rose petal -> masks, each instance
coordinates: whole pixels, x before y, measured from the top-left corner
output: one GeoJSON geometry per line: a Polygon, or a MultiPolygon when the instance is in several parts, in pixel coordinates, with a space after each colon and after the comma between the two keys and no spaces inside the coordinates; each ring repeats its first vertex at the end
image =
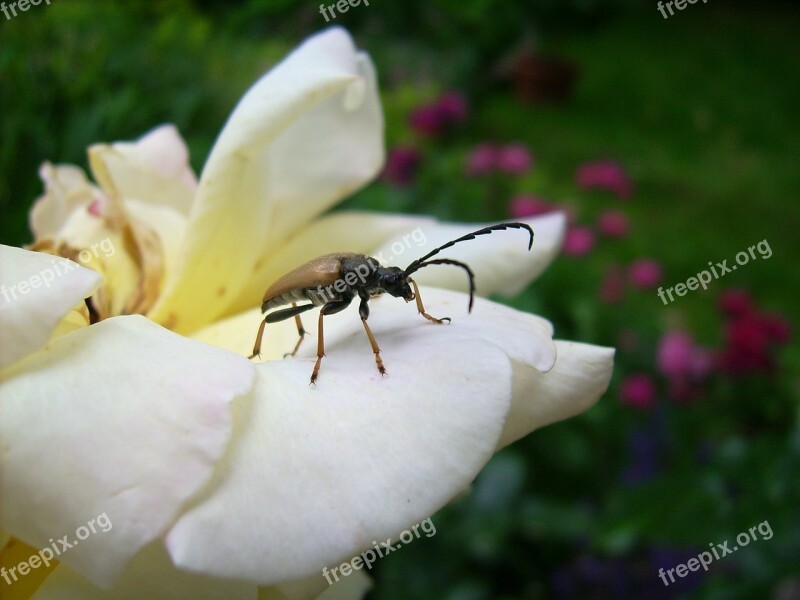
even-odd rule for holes
{"type": "Polygon", "coordinates": [[[161,544],[152,544],[137,556],[122,576],[110,590],[100,589],[72,569],[61,565],[48,577],[31,600],[183,600],[255,600],[259,597],[257,587],[252,584],[220,579],[179,570],[174,567],[161,544]]]}
{"type": "Polygon", "coordinates": [[[575,342],[557,340],[556,344],[558,355],[553,369],[545,373],[520,364],[514,364],[514,395],[511,408],[498,448],[499,449],[543,426],[577,415],[592,406],[605,392],[609,384],[613,369],[614,349],[575,342]]]}
{"type": "MultiPolygon", "coordinates": [[[[426,307],[434,314],[453,316],[452,325],[435,325],[414,314],[416,309],[390,297],[374,302],[369,322],[381,349],[389,376],[379,377],[369,345],[354,309],[325,319],[326,358],[316,388],[308,385],[313,360],[295,359],[262,363],[252,395],[235,406],[235,441],[200,502],[186,511],[166,538],[172,559],[181,567],[267,584],[312,574],[340,562],[430,516],[470,483],[495,448],[509,405],[509,357],[548,369],[556,359],[548,322],[478,298],[473,315],[466,316],[466,295],[425,288],[426,307]]],[[[313,342],[300,350],[302,354],[315,354],[313,342]]]]}
{"type": "Polygon", "coordinates": [[[0,368],[4,368],[36,350],[46,343],[60,322],[74,306],[93,293],[103,280],[96,272],[82,267],[71,261],[46,254],[8,246],[0,245],[0,325],[4,337],[0,345],[0,368]]]}
{"type": "Polygon", "coordinates": [[[160,206],[128,199],[124,204],[127,216],[138,247],[144,274],[139,284],[137,297],[126,308],[126,314],[146,314],[156,301],[170,273],[175,271],[176,266],[187,223],[186,217],[170,206],[160,206]]]}
{"type": "Polygon", "coordinates": [[[90,184],[83,170],[75,166],[69,165],[54,166],[50,162],[46,162],[40,166],[39,175],[45,185],[46,190],[44,194],[36,200],[30,212],[30,227],[37,241],[46,238],[53,237],[59,232],[70,217],[77,210],[81,210],[102,196],[102,192],[96,187],[90,184]]]}
{"type": "Polygon", "coordinates": [[[207,481],[229,438],[231,423],[229,405],[233,398],[250,390],[255,368],[243,358],[176,335],[139,316],[112,318],[55,339],[44,349],[4,371],[0,395],[0,503],[0,523],[6,531],[34,546],[43,547],[65,534],[74,540],[77,528],[104,513],[113,526],[106,532],[96,532],[58,558],[98,584],[109,585],[139,549],[165,531],[185,501],[207,481]]]}
{"type": "Polygon", "coordinates": [[[89,158],[94,176],[111,198],[127,223],[136,248],[136,255],[141,272],[135,295],[126,303],[124,312],[146,314],[158,298],[168,272],[174,272],[179,248],[183,241],[189,211],[195,196],[196,185],[192,171],[188,164],[188,151],[176,128],[170,124],[153,130],[134,143],[101,144],[90,147],[89,158]]]}
{"type": "Polygon", "coordinates": [[[357,53],[349,34],[336,27],[311,38],[265,76],[241,99],[216,143],[202,173],[198,195],[192,209],[185,246],[178,267],[150,316],[180,332],[191,332],[222,315],[237,298],[259,266],[298,228],[376,175],[383,164],[383,122],[373,68],[367,56],[357,53]]]}
{"type": "Polygon", "coordinates": [[[89,148],[89,160],[95,180],[110,194],[121,199],[134,199],[160,206],[168,206],[184,216],[188,215],[194,199],[197,185],[194,174],[189,164],[188,148],[174,125],[163,125],[147,133],[135,142],[120,142],[112,144],[96,144],[89,148]]]}
{"type": "MultiPolygon", "coordinates": [[[[532,250],[528,251],[529,234],[523,230],[498,231],[463,242],[441,252],[435,258],[449,258],[467,263],[474,272],[477,293],[484,296],[494,293],[513,295],[523,289],[543,271],[557,255],[563,239],[566,218],[560,212],[522,220],[534,229],[534,240],[532,250]]],[[[394,240],[389,240],[372,254],[379,259],[383,258],[385,263],[403,268],[435,248],[457,238],[482,228],[484,224],[459,224],[444,223],[420,226],[426,242],[419,244],[399,244],[394,240]]],[[[413,274],[413,278],[420,284],[464,291],[468,290],[467,276],[462,269],[444,265],[424,268],[413,274]]],[[[403,234],[395,236],[402,239],[403,234]]]]}
{"type": "Polygon", "coordinates": [[[329,584],[321,572],[298,580],[273,586],[259,588],[259,600],[361,600],[372,585],[372,579],[362,571],[354,569],[349,576],[341,577],[329,584]]]}
{"type": "MultiPolygon", "coordinates": [[[[257,332],[264,317],[258,309],[252,309],[235,316],[219,321],[192,334],[190,338],[234,352],[243,356],[249,356],[253,348],[257,332]]],[[[284,355],[292,350],[298,339],[298,334],[293,318],[278,323],[270,324],[265,331],[261,351],[261,358],[265,360],[273,360],[282,359],[284,355]]],[[[310,323],[312,319],[306,316],[303,321],[310,323]]]]}

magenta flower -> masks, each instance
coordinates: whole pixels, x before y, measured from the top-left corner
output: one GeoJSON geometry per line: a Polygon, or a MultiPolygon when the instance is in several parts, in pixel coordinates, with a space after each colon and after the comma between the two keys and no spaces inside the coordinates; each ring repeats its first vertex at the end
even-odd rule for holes
{"type": "Polygon", "coordinates": [[[597,229],[603,235],[610,238],[623,238],[629,233],[630,225],[628,217],[622,211],[609,210],[601,212],[597,221],[597,229]]]}
{"type": "Polygon", "coordinates": [[[446,119],[436,104],[432,105],[423,105],[413,110],[409,118],[411,127],[418,133],[427,136],[432,137],[440,135],[444,131],[446,124],[446,119]]]}
{"type": "Polygon", "coordinates": [[[412,183],[416,175],[422,157],[416,148],[409,146],[397,146],[389,151],[386,162],[383,174],[384,179],[397,186],[404,186],[412,183]]]}
{"type": "Polygon", "coordinates": [[[575,226],[568,228],[565,236],[563,249],[565,254],[571,256],[582,256],[591,252],[595,245],[595,235],[590,227],[582,226],[575,226]]]}
{"type": "Polygon", "coordinates": [[[630,282],[636,287],[643,289],[652,289],[659,285],[662,279],[662,267],[657,261],[650,259],[637,259],[630,265],[628,273],[630,282]]]}
{"type": "Polygon", "coordinates": [[[718,299],[718,307],[723,314],[729,317],[734,317],[741,316],[754,310],[754,306],[753,301],[748,291],[741,289],[726,289],[720,295],[718,299]]]}
{"type": "Polygon", "coordinates": [[[628,199],[633,193],[633,184],[623,167],[618,162],[607,160],[586,163],[580,166],[576,174],[576,182],[579,187],[584,190],[598,189],[613,192],[619,199],[628,199]]]}
{"type": "Polygon", "coordinates": [[[791,338],[791,328],[787,319],[779,315],[763,315],[763,326],[768,336],[775,344],[782,345],[787,344],[791,338]]]}
{"type": "Polygon", "coordinates": [[[518,143],[510,144],[500,148],[497,158],[497,166],[499,170],[509,174],[519,175],[527,173],[532,167],[533,163],[533,157],[529,149],[525,145],[518,143]]]}
{"type": "Polygon", "coordinates": [[[710,371],[712,365],[711,356],[707,351],[696,344],[689,333],[681,331],[671,331],[663,335],[659,342],[657,353],[657,366],[660,373],[671,380],[686,379],[698,380],[704,378],[710,371]]]}
{"type": "Polygon", "coordinates": [[[635,373],[625,378],[620,387],[620,399],[623,404],[632,408],[639,409],[651,409],[655,404],[657,393],[656,387],[651,377],[645,373],[635,373]]]}
{"type": "Polygon", "coordinates": [[[450,124],[458,124],[462,123],[466,120],[468,113],[468,105],[466,100],[460,92],[454,91],[445,92],[438,100],[438,106],[439,110],[446,122],[450,124]]]}
{"type": "Polygon", "coordinates": [[[525,195],[519,195],[512,198],[509,204],[509,214],[515,218],[521,218],[541,215],[560,210],[557,206],[537,196],[525,195]]]}
{"type": "Polygon", "coordinates": [[[468,176],[476,177],[487,175],[494,171],[497,166],[498,156],[498,149],[496,145],[489,143],[482,143],[475,146],[471,151],[467,158],[465,171],[468,176]]]}
{"type": "Polygon", "coordinates": [[[431,137],[441,135],[447,128],[461,123],[466,119],[468,111],[466,100],[459,92],[451,91],[443,94],[434,102],[422,105],[413,110],[410,116],[411,127],[420,134],[431,137]]]}
{"type": "MultiPolygon", "coordinates": [[[[718,358],[722,368],[733,374],[744,374],[770,370],[775,366],[774,349],[789,342],[791,334],[788,322],[782,316],[760,313],[750,306],[748,311],[736,313],[730,316],[725,328],[725,345],[718,358]]],[[[735,308],[742,309],[742,305],[736,305],[735,308]]]]}

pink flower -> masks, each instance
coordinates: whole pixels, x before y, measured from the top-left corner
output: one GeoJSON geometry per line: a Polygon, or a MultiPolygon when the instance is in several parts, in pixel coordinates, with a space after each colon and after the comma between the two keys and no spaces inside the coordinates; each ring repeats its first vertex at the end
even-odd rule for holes
{"type": "Polygon", "coordinates": [[[584,226],[577,226],[568,228],[564,241],[564,254],[571,256],[582,256],[588,254],[595,247],[595,235],[591,228],[584,226]]]}
{"type": "Polygon", "coordinates": [[[598,231],[604,236],[612,238],[620,238],[624,237],[628,234],[630,225],[628,218],[624,213],[620,211],[609,210],[601,213],[598,218],[597,225],[598,231]]]}
{"type": "Polygon", "coordinates": [[[726,324],[725,333],[726,343],[720,357],[721,364],[724,369],[735,374],[745,374],[753,372],[768,370],[772,367],[774,362],[770,349],[770,338],[759,316],[755,314],[746,314],[726,324]]]}
{"type": "Polygon", "coordinates": [[[620,399],[623,404],[632,408],[641,409],[651,409],[655,404],[657,392],[656,387],[651,377],[645,373],[636,373],[625,378],[622,382],[620,389],[620,399]]]}
{"type": "Polygon", "coordinates": [[[498,153],[498,147],[489,143],[483,143],[474,147],[467,158],[465,171],[467,175],[475,177],[489,174],[497,167],[498,153]]]}
{"type": "Polygon", "coordinates": [[[623,269],[617,265],[612,265],[606,269],[600,288],[600,298],[603,302],[610,303],[616,303],[623,300],[625,288],[625,274],[623,269]]]}
{"type": "Polygon", "coordinates": [[[521,218],[540,215],[560,210],[557,206],[538,197],[527,195],[518,195],[511,199],[509,203],[509,214],[515,218],[521,218]]]}
{"type": "Polygon", "coordinates": [[[412,129],[421,134],[427,136],[436,136],[442,133],[446,125],[446,121],[437,105],[423,105],[413,110],[409,118],[412,129]]]}
{"type": "Polygon", "coordinates": [[[424,136],[436,136],[441,134],[449,127],[461,123],[466,119],[468,111],[466,100],[459,92],[452,91],[442,94],[435,102],[422,105],[413,110],[410,116],[410,123],[413,129],[424,136]]]}
{"type": "Polygon", "coordinates": [[[651,259],[638,259],[630,265],[628,273],[630,282],[636,287],[643,289],[652,289],[659,285],[662,279],[662,269],[660,263],[651,259]]]}
{"type": "Polygon", "coordinates": [[[720,295],[718,299],[718,306],[721,312],[729,317],[734,317],[741,316],[754,310],[754,305],[751,296],[746,290],[740,289],[725,289],[720,295]]]}
{"type": "Polygon", "coordinates": [[[610,191],[621,199],[629,198],[633,192],[633,184],[626,172],[620,164],[614,161],[598,161],[582,164],[576,174],[577,185],[583,190],[598,189],[610,191]]]}
{"type": "Polygon", "coordinates": [[[533,158],[528,148],[522,144],[510,144],[500,148],[497,159],[497,165],[498,169],[504,172],[517,175],[526,173],[531,169],[533,162],[533,158]]]}
{"type": "Polygon", "coordinates": [[[726,370],[734,374],[744,374],[772,369],[775,364],[774,353],[775,347],[787,343],[791,336],[788,322],[780,316],[759,313],[751,306],[750,311],[736,314],[725,324],[725,346],[719,357],[720,364],[726,370]]]}
{"type": "Polygon", "coordinates": [[[421,160],[421,155],[417,149],[409,146],[397,146],[389,151],[383,175],[386,180],[395,185],[400,186],[404,186],[412,183],[414,179],[421,160]]]}
{"type": "Polygon", "coordinates": [[[454,91],[450,91],[443,94],[438,101],[438,107],[445,121],[451,124],[460,124],[466,120],[468,113],[468,106],[465,98],[460,92],[454,91]]]}
{"type": "Polygon", "coordinates": [[[707,375],[711,368],[711,356],[707,351],[695,344],[691,335],[681,331],[671,331],[663,335],[659,342],[657,353],[657,365],[660,373],[666,377],[674,380],[683,379],[701,379],[707,375]]]}

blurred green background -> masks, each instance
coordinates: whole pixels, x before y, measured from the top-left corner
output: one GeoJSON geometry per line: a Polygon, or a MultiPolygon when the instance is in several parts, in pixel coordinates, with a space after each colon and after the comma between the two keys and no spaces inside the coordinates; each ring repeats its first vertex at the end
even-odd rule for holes
{"type": "MultiPolygon", "coordinates": [[[[725,598],[800,599],[800,355],[797,333],[800,164],[800,9],[793,3],[699,1],[665,20],[651,1],[372,0],[336,18],[377,63],[387,123],[388,171],[342,206],[419,213],[464,221],[504,220],[560,207],[573,215],[569,248],[531,288],[507,302],[553,320],[558,337],[618,347],[612,388],[594,409],[577,418],[549,427],[502,451],[478,477],[473,492],[432,517],[438,533],[382,560],[373,567],[373,599],[725,598]],[[774,533],[667,587],[658,577],[658,568],[668,569],[766,520],[774,533]],[[757,259],[665,307],[655,289],[674,285],[766,239],[773,255],[757,259]],[[497,167],[497,154],[512,143],[518,162],[497,167]]],[[[245,0],[223,4],[184,0],[111,2],[54,0],[0,23],[0,242],[19,246],[30,241],[26,212],[42,188],[36,172],[43,160],[86,166],[87,145],[135,138],[159,124],[174,122],[188,142],[197,173],[232,107],[250,84],[308,35],[327,26],[317,4],[286,0],[245,0]]]]}

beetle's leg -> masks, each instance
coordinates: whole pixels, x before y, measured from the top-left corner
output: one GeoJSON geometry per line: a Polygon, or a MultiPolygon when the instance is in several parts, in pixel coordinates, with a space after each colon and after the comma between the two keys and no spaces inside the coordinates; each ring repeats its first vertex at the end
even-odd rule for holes
{"type": "Polygon", "coordinates": [[[257,356],[260,357],[260,352],[262,340],[263,335],[266,324],[266,319],[261,321],[258,331],[252,354],[247,358],[252,359],[257,356]]]}
{"type": "Polygon", "coordinates": [[[422,302],[420,294],[419,289],[416,283],[413,279],[407,280],[410,282],[413,288],[415,296],[417,308],[419,313],[428,320],[434,323],[441,324],[445,322],[450,322],[451,320],[448,316],[440,319],[433,317],[425,311],[424,306],[422,302]]]}
{"type": "Polygon", "coordinates": [[[368,303],[369,297],[365,294],[360,296],[361,300],[359,308],[359,313],[364,327],[374,353],[377,368],[382,376],[387,373],[380,355],[380,349],[374,336],[367,322],[369,311],[368,303]]]}
{"type": "Polygon", "coordinates": [[[324,313],[320,311],[318,322],[318,326],[317,335],[318,339],[317,350],[317,357],[310,380],[310,385],[315,384],[320,368],[322,359],[324,355],[324,344],[323,323],[324,313]]]}
{"type": "MultiPolygon", "coordinates": [[[[295,356],[303,340],[306,333],[299,315],[295,315],[294,318],[298,333],[299,338],[292,352],[284,354],[284,358],[291,357],[295,356]]],[[[293,303],[292,306],[296,308],[296,304],[293,303]]]]}
{"type": "Polygon", "coordinates": [[[320,312],[318,323],[318,335],[317,358],[310,380],[310,385],[314,384],[318,376],[322,359],[325,355],[324,350],[323,317],[327,315],[331,315],[339,312],[345,309],[352,302],[352,296],[345,296],[339,301],[329,302],[323,306],[320,312]]]}
{"type": "Polygon", "coordinates": [[[254,346],[253,351],[249,358],[251,359],[260,355],[261,344],[265,326],[266,324],[278,322],[287,319],[314,308],[313,304],[298,306],[294,305],[290,308],[284,309],[266,315],[259,328],[254,346]]]}

